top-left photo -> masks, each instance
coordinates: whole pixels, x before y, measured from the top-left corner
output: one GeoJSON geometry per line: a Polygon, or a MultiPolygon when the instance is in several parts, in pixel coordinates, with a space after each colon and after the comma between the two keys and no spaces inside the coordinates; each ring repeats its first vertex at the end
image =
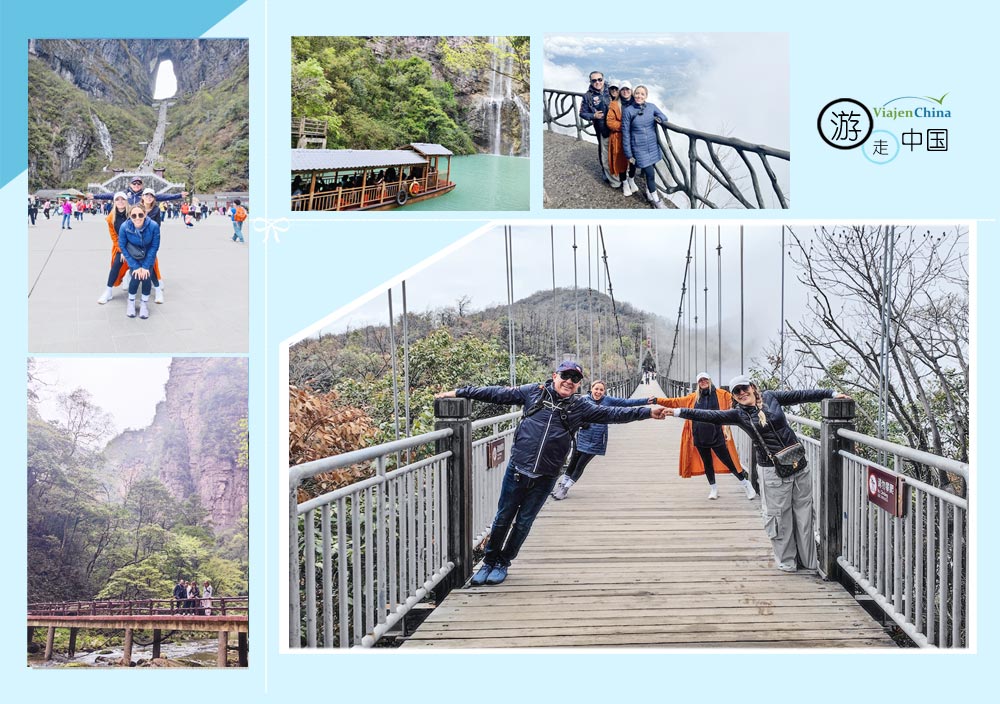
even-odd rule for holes
{"type": "Polygon", "coordinates": [[[247,238],[252,207],[249,183],[249,68],[247,39],[120,39],[56,40],[34,39],[28,42],[28,279],[29,351],[33,353],[246,353],[249,323],[247,238]]]}

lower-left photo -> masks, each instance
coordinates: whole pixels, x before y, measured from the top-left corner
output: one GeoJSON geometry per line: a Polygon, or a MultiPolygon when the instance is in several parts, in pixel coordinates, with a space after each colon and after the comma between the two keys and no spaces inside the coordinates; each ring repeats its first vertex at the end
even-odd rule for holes
{"type": "Polygon", "coordinates": [[[249,514],[248,359],[244,357],[31,358],[27,362],[27,664],[33,668],[100,667],[247,667],[249,646],[249,514]]]}

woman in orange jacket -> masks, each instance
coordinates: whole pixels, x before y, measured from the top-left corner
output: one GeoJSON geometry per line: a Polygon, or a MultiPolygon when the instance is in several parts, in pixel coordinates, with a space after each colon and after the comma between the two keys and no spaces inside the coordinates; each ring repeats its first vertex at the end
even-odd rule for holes
{"type": "Polygon", "coordinates": [[[102,305],[113,299],[113,288],[121,284],[125,275],[128,271],[128,266],[122,254],[118,244],[118,230],[121,225],[128,220],[128,202],[125,192],[116,192],[113,197],[113,208],[106,218],[112,245],[110,269],[107,279],[106,289],[96,301],[102,305]]]}
{"type": "Polygon", "coordinates": [[[624,196],[629,197],[634,193],[638,193],[637,187],[633,179],[636,168],[634,164],[630,164],[624,153],[622,142],[622,115],[625,108],[633,104],[631,93],[631,84],[627,81],[622,81],[619,86],[609,86],[609,92],[612,98],[612,102],[607,113],[606,123],[610,133],[608,141],[608,158],[609,170],[618,175],[622,184],[624,196]]]}
{"type": "MultiPolygon", "coordinates": [[[[749,500],[757,495],[746,474],[739,467],[739,457],[729,429],[703,422],[687,421],[682,431],[679,472],[682,478],[704,473],[710,486],[709,500],[718,499],[718,491],[715,481],[715,472],[729,472],[739,479],[749,500]],[[694,460],[694,454],[700,455],[700,463],[694,460]]],[[[655,403],[668,408],[728,409],[732,407],[732,397],[728,391],[716,388],[708,374],[703,372],[697,376],[697,390],[687,396],[674,398],[657,398],[655,403]]]]}

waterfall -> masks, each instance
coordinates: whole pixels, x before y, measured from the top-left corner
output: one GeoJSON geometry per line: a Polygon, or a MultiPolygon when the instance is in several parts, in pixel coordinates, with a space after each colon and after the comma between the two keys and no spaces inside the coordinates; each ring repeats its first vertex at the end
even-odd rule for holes
{"type": "Polygon", "coordinates": [[[101,143],[102,148],[109,163],[113,161],[113,151],[110,133],[107,127],[94,112],[90,112],[90,116],[101,143]]]}
{"type": "MultiPolygon", "coordinates": [[[[492,53],[488,95],[482,99],[483,125],[483,133],[488,141],[489,152],[497,156],[503,154],[503,119],[504,111],[515,111],[514,115],[520,124],[521,146],[520,153],[527,153],[530,130],[529,112],[523,100],[513,92],[511,75],[513,68],[513,56],[500,57],[500,53],[508,48],[506,42],[501,37],[492,36],[490,40],[492,53]]],[[[512,139],[507,150],[507,155],[514,155],[514,144],[512,139]]]]}

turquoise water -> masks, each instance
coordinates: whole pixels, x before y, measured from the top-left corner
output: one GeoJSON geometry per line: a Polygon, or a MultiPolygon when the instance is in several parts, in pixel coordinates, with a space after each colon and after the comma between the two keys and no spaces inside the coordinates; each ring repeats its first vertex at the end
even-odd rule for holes
{"type": "Polygon", "coordinates": [[[530,208],[530,185],[529,181],[530,159],[526,158],[488,155],[454,156],[451,161],[451,180],[457,184],[455,189],[446,195],[424,201],[406,205],[402,211],[495,211],[526,210],[530,208]]]}

